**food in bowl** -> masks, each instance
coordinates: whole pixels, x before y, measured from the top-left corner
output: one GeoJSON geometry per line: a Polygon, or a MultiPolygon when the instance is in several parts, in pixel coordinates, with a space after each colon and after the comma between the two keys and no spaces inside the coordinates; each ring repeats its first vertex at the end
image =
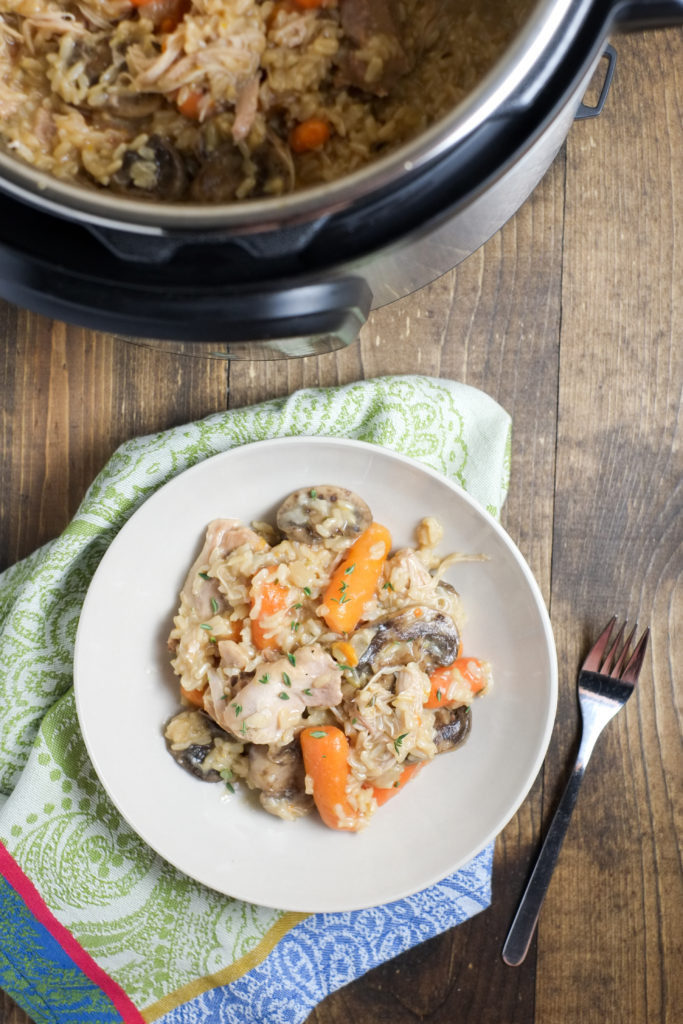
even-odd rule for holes
{"type": "Polygon", "coordinates": [[[0,144],[27,164],[67,181],[93,185],[142,199],[210,204],[282,194],[342,177],[418,134],[460,102],[495,62],[521,23],[525,0],[327,0],[0,0],[0,144]]]}
{"type": "Polygon", "coordinates": [[[470,731],[472,701],[491,687],[490,665],[462,651],[463,615],[459,595],[442,575],[460,556],[435,554],[443,530],[430,516],[417,525],[415,546],[392,550],[392,537],[359,495],[332,485],[302,488],[287,497],[278,509],[275,525],[218,518],[209,524],[202,549],[189,571],[169,638],[173,669],[179,677],[183,708],[165,725],[166,744],[178,763],[204,781],[224,781],[231,790],[239,780],[257,792],[264,810],[289,821],[316,810],[326,826],[356,832],[429,761],[461,744],[470,731]]]}

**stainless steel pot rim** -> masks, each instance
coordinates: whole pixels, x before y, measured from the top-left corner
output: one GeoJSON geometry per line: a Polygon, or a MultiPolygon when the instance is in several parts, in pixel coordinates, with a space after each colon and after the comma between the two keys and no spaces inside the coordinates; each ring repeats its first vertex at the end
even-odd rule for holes
{"type": "Polygon", "coordinates": [[[89,189],[62,181],[25,165],[6,153],[0,152],[1,187],[12,195],[50,212],[92,224],[150,234],[160,234],[169,230],[203,230],[233,229],[242,232],[263,232],[338,213],[375,192],[390,188],[408,173],[424,167],[455,147],[488,119],[496,115],[520,87],[533,75],[564,25],[590,6],[591,0],[539,0],[524,26],[500,60],[473,91],[458,107],[411,142],[355,172],[336,181],[279,197],[208,206],[185,203],[162,204],[115,195],[105,190],[89,189]]]}

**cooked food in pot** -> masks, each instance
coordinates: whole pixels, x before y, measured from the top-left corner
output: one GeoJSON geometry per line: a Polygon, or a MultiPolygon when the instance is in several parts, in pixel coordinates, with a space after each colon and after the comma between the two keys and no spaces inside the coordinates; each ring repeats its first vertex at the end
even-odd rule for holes
{"type": "Polygon", "coordinates": [[[221,519],[209,523],[204,544],[186,579],[168,642],[184,708],[165,725],[166,746],[179,764],[206,782],[222,779],[232,791],[239,780],[257,792],[264,810],[290,820],[315,809],[328,827],[351,831],[362,829],[381,805],[403,787],[423,765],[460,744],[470,731],[470,703],[492,685],[489,664],[463,652],[460,596],[441,576],[456,557],[435,555],[443,530],[433,518],[426,518],[416,528],[416,546],[394,550],[388,529],[375,521],[364,499],[343,488],[326,485],[299,489],[282,502],[274,525],[221,519]]]}
{"type": "Polygon", "coordinates": [[[416,135],[458,103],[496,60],[517,28],[525,0],[265,0],[0,0],[0,143],[23,161],[65,180],[91,184],[145,200],[226,203],[251,197],[277,196],[299,188],[339,178],[416,135]]]}

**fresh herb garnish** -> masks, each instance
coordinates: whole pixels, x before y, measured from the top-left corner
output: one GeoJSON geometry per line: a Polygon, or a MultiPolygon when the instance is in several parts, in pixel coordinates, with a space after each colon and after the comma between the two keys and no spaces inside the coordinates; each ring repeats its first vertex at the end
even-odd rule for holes
{"type": "Polygon", "coordinates": [[[207,581],[208,581],[212,578],[205,572],[199,572],[199,576],[203,579],[207,581]]]}
{"type": "Polygon", "coordinates": [[[354,571],[355,567],[355,563],[351,565],[345,570],[344,575],[348,575],[350,574],[354,571]]]}
{"type": "Polygon", "coordinates": [[[303,586],[303,591],[309,598],[311,595],[311,591],[310,587],[306,586],[304,588],[303,586]]]}
{"type": "Polygon", "coordinates": [[[290,687],[291,687],[291,680],[287,673],[283,671],[282,676],[282,681],[285,686],[290,687]]]}
{"type": "Polygon", "coordinates": [[[383,589],[388,589],[392,591],[394,591],[394,587],[390,581],[388,581],[383,585],[383,589]]]}
{"type": "Polygon", "coordinates": [[[214,614],[217,614],[219,610],[219,605],[218,601],[215,597],[211,597],[211,607],[214,614]]]}
{"type": "Polygon", "coordinates": [[[294,610],[295,609],[301,609],[302,607],[302,606],[301,602],[298,602],[293,605],[294,610]]]}
{"type": "Polygon", "coordinates": [[[269,679],[269,674],[265,673],[259,680],[260,683],[264,685],[268,683],[269,679]]]}
{"type": "Polygon", "coordinates": [[[294,666],[296,665],[296,660],[295,655],[290,652],[291,653],[287,653],[287,657],[291,665],[294,666]]]}
{"type": "Polygon", "coordinates": [[[281,700],[290,700],[289,696],[286,692],[282,692],[278,695],[281,700]]]}
{"type": "Polygon", "coordinates": [[[291,624],[291,630],[295,632],[299,629],[300,625],[301,624],[297,621],[292,621],[291,624]]]}
{"type": "Polygon", "coordinates": [[[405,733],[398,736],[394,741],[394,747],[396,752],[398,753],[402,744],[408,733],[405,733]]]}
{"type": "Polygon", "coordinates": [[[309,494],[312,499],[316,499],[317,497],[317,490],[314,488],[309,491],[309,494]]]}
{"type": "Polygon", "coordinates": [[[206,623],[200,623],[200,628],[201,628],[206,631],[210,632],[212,631],[212,627],[210,624],[206,623]]]}
{"type": "Polygon", "coordinates": [[[442,698],[442,692],[439,688],[438,690],[437,688],[436,695],[437,702],[441,702],[442,698]]]}
{"type": "Polygon", "coordinates": [[[312,695],[312,690],[309,688],[307,688],[302,691],[302,692],[307,695],[312,695]]]}
{"type": "Polygon", "coordinates": [[[242,707],[239,703],[235,703],[230,706],[235,710],[235,714],[237,718],[241,713],[242,711],[242,707]]]}
{"type": "Polygon", "coordinates": [[[318,730],[312,731],[308,734],[312,737],[317,738],[325,738],[327,735],[326,731],[318,730]]]}

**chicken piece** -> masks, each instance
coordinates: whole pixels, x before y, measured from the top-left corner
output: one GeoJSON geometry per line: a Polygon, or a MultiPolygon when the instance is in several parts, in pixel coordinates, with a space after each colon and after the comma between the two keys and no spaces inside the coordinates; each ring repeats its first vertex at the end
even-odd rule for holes
{"type": "Polygon", "coordinates": [[[245,685],[230,702],[214,701],[216,719],[221,726],[239,738],[253,743],[285,745],[293,739],[295,731],[302,724],[305,707],[334,707],[342,701],[341,682],[342,674],[337,664],[318,643],[299,648],[293,658],[284,657],[262,664],[252,680],[245,685]]]}
{"type": "Polygon", "coordinates": [[[180,594],[181,603],[188,613],[194,613],[199,620],[204,620],[223,609],[226,603],[219,589],[217,580],[200,575],[208,565],[211,558],[216,552],[222,560],[231,552],[244,545],[248,545],[253,551],[265,547],[263,539],[251,529],[234,519],[218,519],[212,521],[207,528],[204,544],[200,553],[190,570],[180,594]],[[217,602],[217,607],[212,602],[217,602]]]}
{"type": "Polygon", "coordinates": [[[235,107],[235,119],[233,125],[233,137],[236,143],[246,139],[250,132],[256,116],[258,107],[260,80],[258,75],[254,75],[240,90],[235,107]]]}
{"type": "Polygon", "coordinates": [[[224,669],[241,671],[248,665],[248,660],[245,654],[234,640],[220,640],[218,643],[218,650],[220,658],[220,666],[224,669]]]}
{"type": "Polygon", "coordinates": [[[407,548],[401,548],[387,561],[385,570],[387,577],[391,579],[394,590],[405,590],[421,588],[433,588],[437,585],[435,580],[424,563],[413,549],[407,548]]]}

